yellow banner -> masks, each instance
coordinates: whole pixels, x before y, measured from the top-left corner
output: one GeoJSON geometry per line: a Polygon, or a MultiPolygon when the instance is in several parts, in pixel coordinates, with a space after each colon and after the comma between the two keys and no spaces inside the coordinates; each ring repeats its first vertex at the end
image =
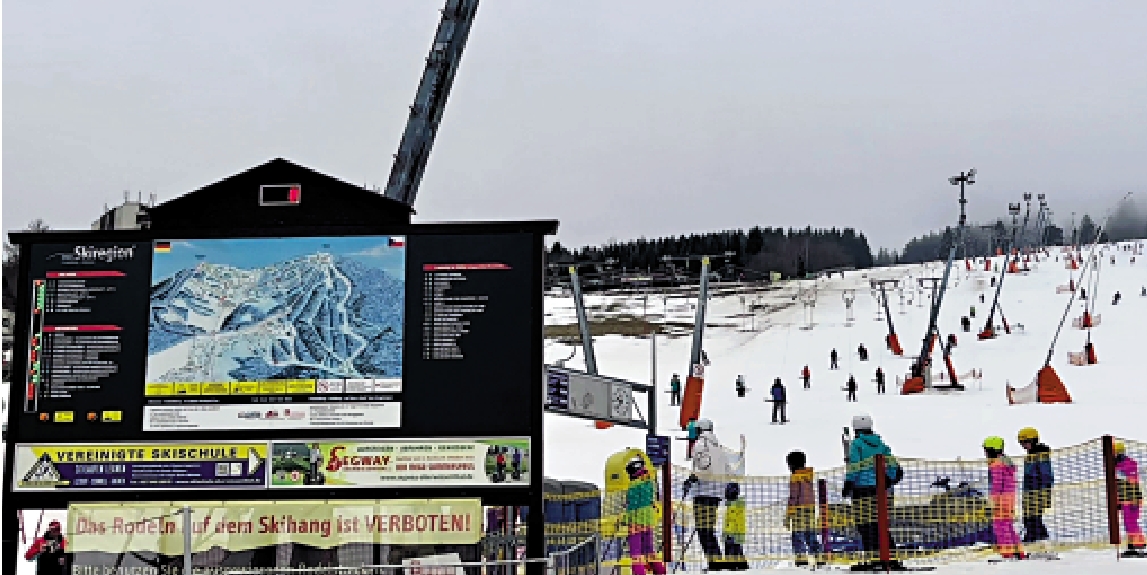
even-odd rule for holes
{"type": "Polygon", "coordinates": [[[265,461],[267,455],[267,447],[264,443],[211,444],[141,444],[137,445],[119,444],[90,445],[32,445],[27,448],[37,460],[47,455],[54,463],[110,463],[174,461],[212,461],[246,459],[252,456],[265,461]]]}
{"type": "MultiPolygon", "coordinates": [[[[355,543],[406,545],[475,544],[480,538],[482,526],[482,508],[479,499],[341,500],[319,501],[192,502],[192,552],[204,552],[215,546],[231,551],[241,551],[282,543],[297,543],[323,548],[355,543]]],[[[177,501],[115,504],[72,504],[68,514],[68,538],[71,551],[116,553],[149,551],[169,555],[183,554],[183,504],[177,501]]]]}

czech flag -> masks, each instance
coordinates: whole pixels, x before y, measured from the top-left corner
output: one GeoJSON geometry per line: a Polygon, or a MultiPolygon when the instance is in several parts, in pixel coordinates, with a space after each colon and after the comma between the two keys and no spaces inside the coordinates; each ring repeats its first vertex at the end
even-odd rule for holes
{"type": "Polygon", "coordinates": [[[388,247],[397,248],[401,248],[405,246],[405,237],[401,236],[390,236],[388,240],[388,247]]]}

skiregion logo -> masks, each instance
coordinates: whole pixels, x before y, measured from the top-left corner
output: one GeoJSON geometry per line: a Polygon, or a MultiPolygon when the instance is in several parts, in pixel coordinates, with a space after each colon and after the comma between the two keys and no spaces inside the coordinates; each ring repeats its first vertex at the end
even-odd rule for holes
{"type": "Polygon", "coordinates": [[[55,254],[64,262],[82,263],[87,262],[100,262],[109,263],[134,259],[136,246],[120,246],[116,245],[101,247],[80,245],[74,246],[73,251],[55,254]]]}
{"type": "Polygon", "coordinates": [[[345,455],[346,447],[341,445],[335,445],[330,450],[326,470],[330,472],[345,471],[361,471],[371,469],[385,469],[389,467],[392,458],[388,455],[345,455]]]}

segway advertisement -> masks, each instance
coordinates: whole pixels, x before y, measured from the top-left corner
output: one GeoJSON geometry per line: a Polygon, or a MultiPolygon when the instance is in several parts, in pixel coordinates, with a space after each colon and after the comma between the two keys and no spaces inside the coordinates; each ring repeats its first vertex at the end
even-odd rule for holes
{"type": "Polygon", "coordinates": [[[325,439],[313,442],[287,441],[272,443],[271,487],[275,488],[310,487],[399,487],[417,485],[458,486],[521,486],[530,484],[530,442],[528,438],[500,438],[477,440],[365,440],[341,441],[325,439]]]}

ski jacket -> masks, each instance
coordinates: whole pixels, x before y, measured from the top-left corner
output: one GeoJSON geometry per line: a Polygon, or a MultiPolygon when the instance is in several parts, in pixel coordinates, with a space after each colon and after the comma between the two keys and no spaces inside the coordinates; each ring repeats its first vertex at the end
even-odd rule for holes
{"type": "Polygon", "coordinates": [[[816,529],[816,491],[812,468],[805,467],[792,473],[789,484],[789,493],[786,511],[786,523],[792,531],[808,531],[816,529]]]}
{"type": "Polygon", "coordinates": [[[1016,467],[1012,460],[1005,455],[1001,454],[997,457],[988,460],[989,487],[989,495],[992,502],[993,520],[1013,519],[1015,515],[1016,497],[1016,467]]]}
{"type": "Polygon", "coordinates": [[[808,379],[811,377],[811,373],[808,367],[806,365],[802,370],[801,374],[804,379],[808,379]]]}
{"type": "Polygon", "coordinates": [[[727,485],[739,461],[730,466],[730,459],[725,448],[720,445],[714,433],[710,430],[701,431],[694,445],[692,455],[693,470],[698,480],[692,491],[692,495],[712,497],[724,499],[727,485]]]}
{"type": "Polygon", "coordinates": [[[46,574],[57,575],[66,573],[66,556],[67,540],[61,535],[54,536],[44,535],[34,539],[24,556],[27,561],[37,561],[36,575],[46,574]]]}
{"type": "Polygon", "coordinates": [[[723,534],[727,537],[732,537],[734,541],[739,544],[744,544],[746,532],[747,534],[746,504],[743,498],[726,502],[726,507],[723,524],[723,534]]]}
{"type": "Polygon", "coordinates": [[[894,477],[898,465],[889,448],[878,434],[872,433],[859,434],[849,444],[848,470],[846,474],[846,482],[851,482],[854,487],[876,487],[875,458],[878,454],[886,456],[886,476],[890,479],[894,477]]]}
{"type": "Polygon", "coordinates": [[[626,507],[630,533],[650,530],[656,525],[655,508],[655,487],[652,478],[647,474],[637,479],[632,479],[627,490],[626,507]]]}
{"type": "Polygon", "coordinates": [[[1125,455],[1118,455],[1116,459],[1116,472],[1118,492],[1118,503],[1126,505],[1142,505],[1143,496],[1140,484],[1137,461],[1125,455]]]}
{"type": "Polygon", "coordinates": [[[1023,479],[1022,487],[1024,491],[1043,490],[1050,489],[1054,484],[1054,475],[1050,460],[1050,448],[1044,444],[1038,442],[1024,458],[1023,479]]]}
{"type": "Polygon", "coordinates": [[[512,455],[512,463],[515,465],[519,465],[522,460],[522,453],[515,450],[512,455]]]}
{"type": "Polygon", "coordinates": [[[785,389],[783,385],[776,382],[771,388],[771,395],[774,401],[781,402],[786,402],[786,396],[785,389]]]}

